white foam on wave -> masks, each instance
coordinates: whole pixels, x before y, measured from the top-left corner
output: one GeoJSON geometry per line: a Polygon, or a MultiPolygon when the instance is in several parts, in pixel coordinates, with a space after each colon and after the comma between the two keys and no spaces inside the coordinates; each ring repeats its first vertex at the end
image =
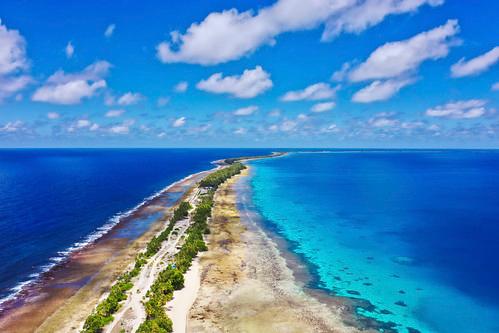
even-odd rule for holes
{"type": "Polygon", "coordinates": [[[117,225],[121,222],[122,219],[128,217],[141,208],[173,187],[190,179],[208,170],[197,172],[194,173],[174,182],[145,199],[133,208],[123,212],[118,213],[109,219],[108,222],[98,228],[80,241],[76,242],[66,249],[57,252],[57,256],[52,257],[48,259],[49,263],[39,267],[37,271],[29,275],[27,280],[19,282],[13,287],[9,289],[10,294],[0,299],[0,312],[3,308],[4,303],[15,299],[28,287],[33,285],[39,281],[42,275],[48,272],[56,266],[68,260],[71,254],[77,251],[81,250],[87,246],[92,244],[105,235],[117,225]]]}

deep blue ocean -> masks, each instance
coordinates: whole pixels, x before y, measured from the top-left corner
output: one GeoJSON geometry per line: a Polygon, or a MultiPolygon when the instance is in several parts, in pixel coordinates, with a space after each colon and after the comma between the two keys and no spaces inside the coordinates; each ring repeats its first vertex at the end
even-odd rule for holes
{"type": "Polygon", "coordinates": [[[313,287],[320,288],[332,294],[369,301],[373,305],[357,309],[359,315],[376,319],[393,327],[397,332],[484,333],[499,332],[499,151],[335,151],[328,153],[294,153],[284,157],[253,162],[253,176],[250,182],[253,194],[253,203],[262,216],[265,225],[287,240],[291,250],[307,263],[313,276],[313,287]]]}
{"type": "Polygon", "coordinates": [[[35,150],[27,149],[2,149],[0,153],[0,299],[9,295],[23,282],[33,279],[64,252],[71,247],[84,241],[118,214],[128,211],[150,196],[172,183],[193,173],[212,168],[211,161],[223,158],[266,153],[270,150],[238,149],[40,149],[35,150]]]}

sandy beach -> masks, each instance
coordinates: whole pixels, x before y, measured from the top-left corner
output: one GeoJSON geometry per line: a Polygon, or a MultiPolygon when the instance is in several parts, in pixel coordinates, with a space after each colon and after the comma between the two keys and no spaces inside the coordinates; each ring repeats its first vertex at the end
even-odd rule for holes
{"type": "Polygon", "coordinates": [[[236,188],[241,185],[240,178],[248,176],[249,170],[245,170],[240,176],[236,176],[220,187],[216,195],[212,221],[210,225],[211,231],[208,240],[209,251],[200,258],[201,274],[201,285],[196,299],[189,313],[186,331],[195,333],[202,332],[361,332],[352,323],[351,310],[346,303],[330,301],[326,303],[304,292],[303,286],[295,277],[273,241],[256,225],[242,218],[237,208],[236,188]]]}
{"type": "Polygon", "coordinates": [[[78,332],[85,319],[116,279],[135,259],[136,254],[143,249],[151,238],[163,229],[168,222],[170,205],[167,205],[166,196],[170,193],[185,192],[206,175],[206,171],[192,175],[177,182],[139,208],[124,220],[118,224],[104,236],[95,242],[72,254],[64,264],[57,266],[42,276],[39,282],[24,291],[19,298],[6,304],[0,316],[0,331],[21,333],[36,332],[78,332]],[[132,223],[135,219],[147,214],[159,214],[160,216],[141,236],[133,240],[115,236],[126,231],[128,223],[132,223]]]}

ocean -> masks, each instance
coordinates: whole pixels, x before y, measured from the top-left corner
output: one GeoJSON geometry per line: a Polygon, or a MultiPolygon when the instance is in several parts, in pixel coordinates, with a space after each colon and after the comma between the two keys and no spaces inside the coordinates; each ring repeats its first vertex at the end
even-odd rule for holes
{"type": "MultiPolygon", "coordinates": [[[[119,222],[120,218],[149,197],[173,183],[193,173],[213,168],[212,161],[223,158],[270,153],[270,150],[254,149],[0,149],[0,300],[12,297],[24,285],[37,279],[41,274],[66,258],[69,253],[94,241],[119,222]]],[[[146,231],[150,221],[141,221],[136,228],[127,230],[127,237],[138,237],[146,231]]]]}
{"type": "Polygon", "coordinates": [[[359,317],[376,321],[384,332],[499,333],[499,150],[396,150],[392,151],[356,150],[336,150],[328,152],[293,153],[283,157],[252,162],[252,175],[250,181],[253,205],[262,218],[263,226],[285,240],[286,248],[304,261],[312,276],[309,287],[319,289],[331,295],[358,300],[356,310],[359,317]]]}

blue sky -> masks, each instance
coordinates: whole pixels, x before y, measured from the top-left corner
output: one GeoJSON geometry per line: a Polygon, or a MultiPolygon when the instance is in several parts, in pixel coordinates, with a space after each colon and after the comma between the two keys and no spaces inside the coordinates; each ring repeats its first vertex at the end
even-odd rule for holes
{"type": "Polygon", "coordinates": [[[42,2],[5,0],[0,3],[0,146],[5,147],[416,147],[499,147],[499,26],[497,22],[499,3],[495,1],[419,0],[367,0],[183,1],[46,1],[42,2]]]}

